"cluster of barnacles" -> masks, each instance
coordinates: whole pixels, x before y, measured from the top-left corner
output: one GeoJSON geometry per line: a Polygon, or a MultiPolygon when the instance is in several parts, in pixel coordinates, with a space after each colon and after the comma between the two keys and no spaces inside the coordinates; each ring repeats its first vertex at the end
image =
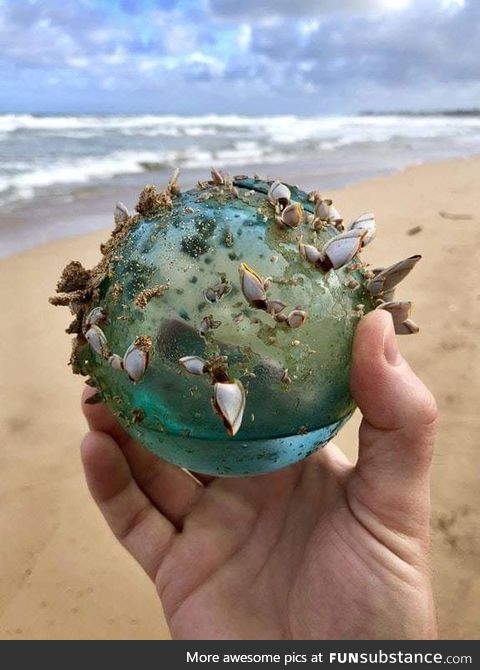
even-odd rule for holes
{"type": "MultiPolygon", "coordinates": [[[[232,177],[227,172],[222,172],[216,168],[211,168],[211,179],[208,181],[198,181],[198,187],[203,190],[212,186],[221,187],[225,191],[235,197],[239,197],[239,191],[234,185],[232,177]]],[[[199,199],[203,201],[203,198],[199,199]]]]}
{"type": "MultiPolygon", "coordinates": [[[[309,200],[314,203],[314,215],[305,213],[301,204],[292,201],[290,188],[277,180],[269,187],[268,198],[275,211],[275,221],[282,229],[296,229],[303,223],[312,224],[314,234],[328,228],[336,233],[320,248],[304,242],[302,235],[297,243],[300,256],[324,274],[345,267],[353,269],[352,261],[375,237],[376,230],[375,217],[370,213],[362,214],[345,229],[343,219],[330,198],[325,200],[317,190],[309,194],[309,200]]],[[[208,375],[213,386],[212,406],[223,422],[229,434],[234,437],[241,425],[246,404],[246,393],[242,382],[229,376],[226,356],[218,356],[205,360],[198,356],[184,356],[178,361],[190,375],[208,375]]],[[[113,369],[126,372],[133,383],[141,381],[148,367],[152,342],[149,336],[137,336],[122,356],[112,352],[101,326],[108,318],[102,307],[95,307],[87,316],[82,327],[80,313],[77,333],[82,334],[93,350],[108,362],[113,369]]],[[[394,301],[395,288],[422,258],[417,254],[385,268],[364,271],[366,281],[365,288],[376,301],[376,308],[388,311],[392,315],[396,334],[418,333],[418,327],[411,319],[412,303],[408,301],[394,301]]],[[[240,286],[243,296],[252,308],[265,311],[277,322],[296,329],[305,323],[308,314],[299,305],[285,315],[287,304],[281,300],[269,297],[268,292],[272,281],[271,277],[264,278],[243,261],[239,266],[240,286]]],[[[51,300],[56,304],[85,303],[92,293],[90,274],[84,271],[85,278],[76,266],[70,269],[59,288],[67,292],[51,300]],[[68,284],[71,275],[75,275],[75,283],[68,284]]],[[[171,206],[173,196],[178,194],[178,171],[175,172],[166,189],[162,193],[146,188],[136,211],[151,217],[159,207],[171,206]]],[[[210,181],[198,183],[201,189],[216,186],[238,197],[238,191],[229,176],[214,169],[210,181]]],[[[223,276],[219,283],[205,290],[205,299],[214,304],[233,289],[223,276]]],[[[169,285],[161,285],[144,291],[138,298],[137,306],[143,308],[153,296],[163,295],[169,285]]],[[[117,203],[114,216],[117,229],[130,220],[131,214],[123,203],[117,203]]],[[[202,336],[221,325],[210,315],[203,318],[198,331],[202,336]]],[[[360,285],[353,278],[348,284],[360,285]]],[[[286,371],[285,382],[291,381],[286,371]]],[[[354,267],[360,268],[365,266],[361,263],[354,267]]]]}
{"type": "MultiPolygon", "coordinates": [[[[299,251],[303,258],[325,274],[332,270],[336,270],[349,264],[358,253],[374,239],[376,232],[375,216],[371,213],[365,213],[355,219],[345,231],[343,219],[330,198],[325,200],[317,190],[309,193],[309,201],[316,203],[312,223],[315,231],[323,230],[329,226],[337,232],[321,249],[313,245],[304,243],[302,235],[299,241],[299,251]]],[[[421,258],[418,254],[396,263],[389,267],[373,270],[373,276],[367,283],[367,289],[372,296],[377,299],[377,308],[387,310],[392,316],[396,334],[418,333],[419,328],[411,318],[413,303],[409,301],[393,301],[394,289],[406,276],[421,258]]],[[[290,202],[291,194],[287,186],[278,181],[271,183],[268,195],[270,201],[275,208],[277,222],[283,226],[296,227],[301,223],[302,217],[284,216],[285,212],[294,212],[291,208],[299,204],[290,202]]]]}
{"type": "Polygon", "coordinates": [[[213,388],[213,395],[211,399],[212,406],[214,410],[222,420],[230,436],[234,436],[238,431],[241,425],[246,402],[245,390],[242,383],[237,379],[231,379],[228,374],[227,356],[216,356],[206,361],[198,356],[185,356],[180,358],[179,362],[190,375],[209,375],[213,388]]]}
{"type": "MultiPolygon", "coordinates": [[[[245,390],[240,380],[229,378],[227,367],[227,356],[218,356],[206,361],[198,356],[183,356],[178,361],[189,374],[196,375],[209,374],[213,386],[212,407],[222,420],[230,436],[234,436],[238,431],[241,425],[245,408],[246,398],[245,390]]],[[[284,323],[291,328],[300,327],[305,321],[308,314],[300,308],[293,309],[286,317],[282,312],[288,305],[279,299],[269,299],[266,294],[271,282],[271,278],[263,278],[253,269],[243,262],[239,266],[240,281],[242,293],[251,307],[266,311],[278,322],[284,323]]],[[[205,296],[211,302],[216,302],[231,290],[230,285],[223,280],[214,287],[207,289],[205,296]]],[[[221,323],[213,320],[210,314],[202,320],[199,331],[202,336],[210,329],[218,327],[221,323]]]]}
{"type": "Polygon", "coordinates": [[[100,307],[95,307],[88,315],[86,319],[84,336],[87,341],[93,350],[103,358],[107,360],[109,365],[116,370],[124,370],[127,374],[131,381],[137,383],[142,379],[148,366],[152,344],[150,336],[137,336],[134,341],[127,349],[122,357],[111,351],[105,334],[99,325],[103,323],[107,320],[107,316],[104,310],[100,307]]]}
{"type": "Polygon", "coordinates": [[[418,334],[419,328],[415,322],[410,318],[413,307],[413,303],[409,301],[393,301],[395,288],[410,272],[422,257],[419,255],[415,255],[396,263],[386,268],[378,268],[373,270],[373,278],[368,281],[367,288],[371,295],[377,299],[377,309],[383,309],[387,311],[391,314],[393,321],[396,334],[418,334]]]}
{"type": "MultiPolygon", "coordinates": [[[[373,214],[364,214],[353,221],[348,230],[343,232],[343,220],[338,211],[333,205],[333,201],[329,199],[323,199],[318,192],[312,192],[309,197],[316,204],[312,221],[314,230],[319,231],[331,225],[338,233],[320,249],[312,245],[303,243],[303,236],[300,240],[299,250],[303,257],[324,273],[332,269],[337,269],[349,263],[359,251],[375,237],[375,219],[373,214]]],[[[303,209],[299,203],[291,202],[291,195],[290,188],[278,181],[271,184],[268,194],[269,200],[275,209],[277,223],[284,227],[297,228],[303,220],[303,209]]]]}
{"type": "Polygon", "coordinates": [[[282,313],[288,305],[279,299],[269,299],[267,296],[267,291],[271,283],[271,277],[263,278],[252,268],[247,263],[242,262],[239,267],[241,289],[245,298],[251,307],[265,311],[273,317],[275,321],[285,324],[291,328],[297,328],[304,324],[307,317],[307,313],[299,307],[292,310],[287,316],[282,313]]]}
{"type": "Polygon", "coordinates": [[[333,203],[332,199],[324,199],[318,191],[313,191],[309,193],[309,201],[314,203],[315,206],[313,219],[312,223],[315,230],[323,230],[327,225],[334,226],[339,232],[343,232],[344,228],[343,223],[343,219],[333,203]]]}
{"type": "Polygon", "coordinates": [[[279,226],[285,228],[297,228],[304,219],[304,210],[300,203],[291,201],[291,193],[289,188],[284,184],[278,181],[274,181],[271,185],[268,193],[268,197],[275,210],[275,219],[279,226]]]}

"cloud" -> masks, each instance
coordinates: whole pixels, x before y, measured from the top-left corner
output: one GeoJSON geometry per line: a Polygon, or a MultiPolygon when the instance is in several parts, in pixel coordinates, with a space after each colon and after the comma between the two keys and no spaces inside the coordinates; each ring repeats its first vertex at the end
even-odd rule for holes
{"type": "MultiPolygon", "coordinates": [[[[355,99],[357,84],[368,82],[370,88],[382,86],[388,91],[426,86],[424,107],[429,105],[428,89],[439,91],[442,84],[458,85],[460,81],[476,86],[480,79],[480,66],[475,45],[480,41],[480,9],[477,3],[466,4],[462,12],[439,11],[437,2],[423,0],[399,13],[389,13],[382,16],[353,14],[341,21],[335,16],[327,15],[315,22],[281,20],[272,30],[266,30],[259,21],[254,26],[251,41],[253,53],[265,56],[280,69],[296,72],[304,70],[306,80],[328,91],[343,90],[350,99],[355,99]]],[[[455,106],[455,99],[446,99],[443,106],[455,106]]],[[[302,8],[313,3],[300,3],[302,8]]],[[[451,4],[443,9],[452,9],[451,4]]]]}
{"type": "Polygon", "coordinates": [[[278,0],[274,2],[258,0],[243,0],[239,2],[235,0],[210,0],[211,11],[219,17],[235,18],[247,16],[255,21],[264,17],[293,17],[320,16],[331,13],[363,13],[372,11],[381,12],[403,8],[410,4],[410,0],[297,0],[293,2],[289,0],[278,0]]]}
{"type": "Polygon", "coordinates": [[[349,111],[365,108],[473,106],[480,89],[480,64],[477,56],[480,39],[480,2],[473,0],[278,0],[274,3],[255,0],[107,0],[78,0],[74,4],[52,0],[0,0],[0,84],[8,105],[49,111],[70,105],[82,110],[155,111],[239,111],[255,113],[289,112],[306,113],[349,111]]]}

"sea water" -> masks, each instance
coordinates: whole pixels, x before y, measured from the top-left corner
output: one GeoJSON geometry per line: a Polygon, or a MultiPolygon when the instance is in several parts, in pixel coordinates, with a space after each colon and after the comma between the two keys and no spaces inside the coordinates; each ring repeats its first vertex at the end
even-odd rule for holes
{"type": "Polygon", "coordinates": [[[233,115],[177,116],[142,115],[137,116],[38,116],[26,114],[0,114],[0,255],[5,255],[52,238],[109,225],[104,219],[72,215],[64,227],[52,225],[51,204],[74,201],[115,189],[121,194],[155,181],[158,174],[177,166],[195,176],[213,166],[224,168],[233,173],[258,170],[264,176],[278,173],[279,166],[290,165],[290,174],[302,174],[301,166],[308,165],[309,173],[316,176],[315,187],[323,190],[342,186],[399,169],[407,165],[480,153],[480,116],[411,115],[327,116],[302,117],[290,115],[253,117],[233,115]],[[28,216],[17,216],[17,232],[11,230],[17,213],[32,205],[44,210],[27,231],[28,216]]]}

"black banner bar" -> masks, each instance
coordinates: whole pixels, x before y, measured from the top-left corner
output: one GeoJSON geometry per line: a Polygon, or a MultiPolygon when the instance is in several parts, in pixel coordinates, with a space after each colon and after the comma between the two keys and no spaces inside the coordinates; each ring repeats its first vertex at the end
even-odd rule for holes
{"type": "Polygon", "coordinates": [[[91,667],[127,668],[131,670],[144,667],[171,670],[215,670],[256,668],[282,670],[307,670],[325,668],[342,668],[395,666],[421,668],[431,668],[437,666],[480,666],[480,641],[296,641],[202,641],[90,642],[73,641],[68,643],[62,642],[4,642],[1,647],[3,668],[26,667],[34,654],[36,667],[62,668],[91,667]]]}

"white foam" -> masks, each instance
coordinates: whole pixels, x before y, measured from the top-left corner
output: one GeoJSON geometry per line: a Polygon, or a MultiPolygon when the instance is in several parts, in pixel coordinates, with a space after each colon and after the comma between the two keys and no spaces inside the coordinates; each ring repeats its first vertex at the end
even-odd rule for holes
{"type": "MultiPolygon", "coordinates": [[[[18,199],[29,199],[35,196],[39,190],[60,185],[80,185],[103,179],[108,179],[117,175],[141,173],[147,170],[149,165],[161,167],[176,166],[196,168],[219,163],[234,165],[250,162],[279,162],[283,156],[274,154],[266,155],[255,142],[240,143],[236,149],[215,151],[200,150],[193,146],[181,151],[140,152],[126,151],[115,151],[103,157],[93,157],[56,161],[50,164],[7,175],[0,175],[0,205],[18,199]]],[[[17,163],[18,167],[26,167],[26,164],[17,163]]]]}
{"type": "Polygon", "coordinates": [[[301,117],[290,115],[251,117],[238,115],[179,116],[175,115],[162,116],[154,115],[124,116],[42,116],[6,114],[0,116],[0,133],[10,133],[21,130],[44,131],[61,134],[70,131],[91,131],[93,135],[111,131],[128,134],[143,134],[150,136],[165,134],[171,136],[182,134],[194,137],[214,134],[216,130],[232,131],[236,133],[252,132],[254,135],[261,134],[281,143],[288,143],[340,133],[347,138],[351,134],[357,135],[361,131],[382,139],[396,135],[415,136],[426,132],[428,136],[441,136],[455,129],[464,130],[473,129],[480,130],[480,117],[455,117],[439,116],[435,117],[379,116],[335,116],[301,117]]]}
{"type": "Polygon", "coordinates": [[[35,116],[28,114],[0,114],[0,150],[6,157],[0,167],[0,204],[18,199],[31,198],[41,191],[60,185],[79,185],[124,174],[139,173],[155,166],[206,167],[211,165],[228,166],[252,164],[270,164],[340,150],[345,160],[366,154],[365,148],[386,145],[386,151],[392,151],[395,145],[417,147],[421,141],[445,147],[457,155],[480,150],[480,117],[331,116],[299,117],[291,115],[251,117],[238,115],[168,116],[150,115],[128,116],[35,116]],[[23,155],[13,156],[17,140],[20,147],[33,146],[30,164],[23,155]]]}
{"type": "Polygon", "coordinates": [[[155,161],[157,157],[155,153],[145,152],[141,153],[131,152],[114,152],[104,157],[97,157],[77,159],[70,161],[58,161],[51,164],[15,174],[0,176],[0,193],[9,192],[10,197],[3,198],[3,204],[15,198],[27,199],[33,197],[38,189],[42,189],[61,184],[84,184],[97,179],[103,179],[126,173],[137,173],[145,171],[139,162],[155,161]]]}

